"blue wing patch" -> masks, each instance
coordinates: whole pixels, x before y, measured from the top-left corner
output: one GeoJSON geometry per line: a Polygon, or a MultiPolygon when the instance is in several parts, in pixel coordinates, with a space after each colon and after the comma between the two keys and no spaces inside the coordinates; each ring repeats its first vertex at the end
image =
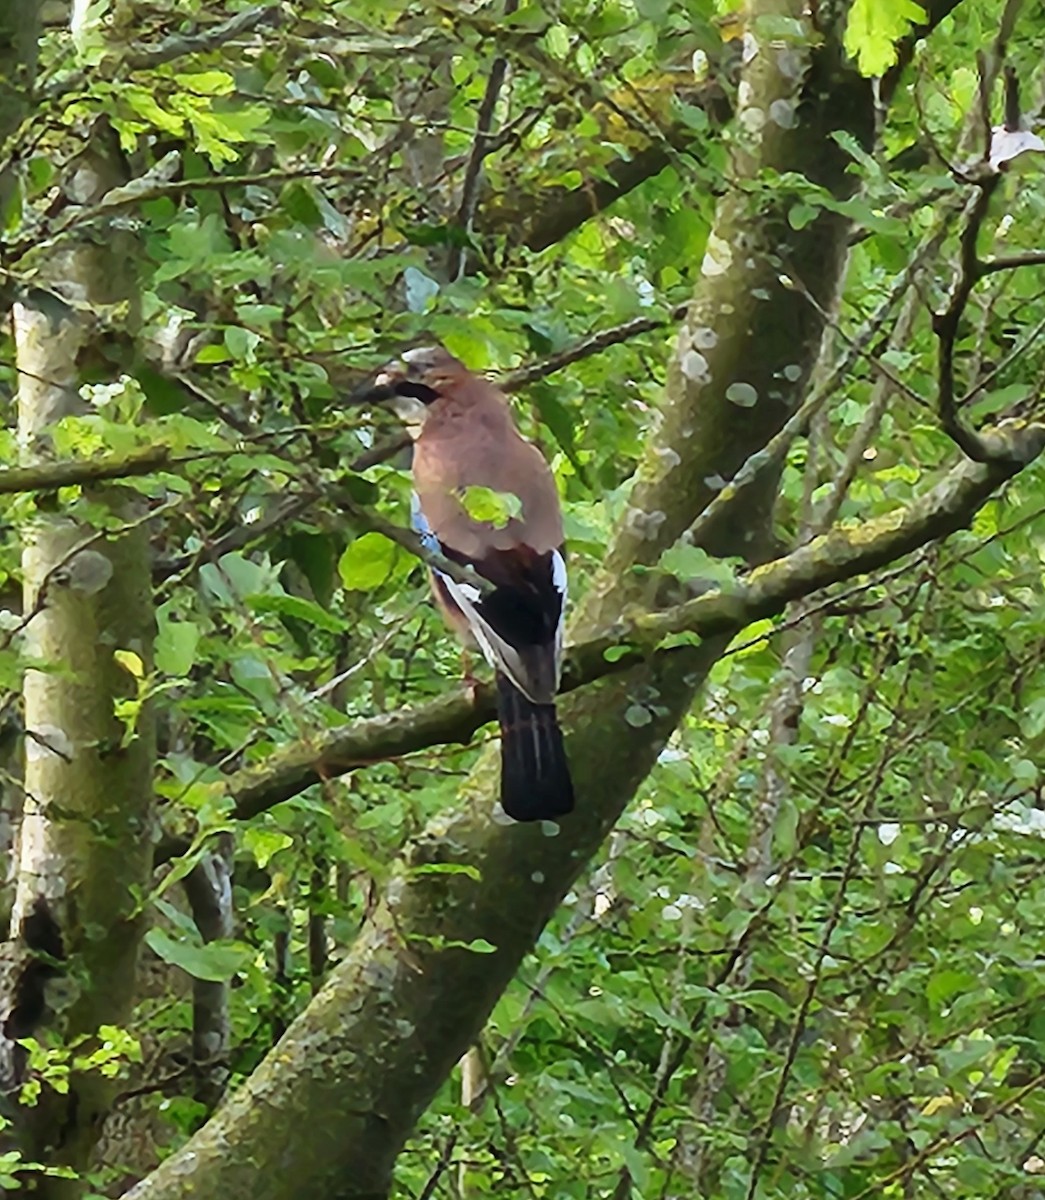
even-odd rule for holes
{"type": "MultiPolygon", "coordinates": [[[[433,553],[443,554],[443,548],[421,509],[419,498],[415,491],[411,496],[411,525],[420,538],[425,549],[433,553]]],[[[479,589],[467,584],[457,584],[436,567],[432,566],[433,573],[447,583],[452,595],[458,590],[474,604],[480,602],[481,596],[479,589]]]]}
{"type": "Polygon", "coordinates": [[[415,492],[411,492],[411,524],[426,549],[434,553],[442,553],[441,544],[431,528],[421,508],[419,498],[415,492]]]}

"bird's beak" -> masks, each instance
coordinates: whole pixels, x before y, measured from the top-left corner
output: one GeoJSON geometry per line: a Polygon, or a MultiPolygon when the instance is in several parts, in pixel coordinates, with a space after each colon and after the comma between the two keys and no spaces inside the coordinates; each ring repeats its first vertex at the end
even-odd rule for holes
{"type": "Polygon", "coordinates": [[[398,360],[394,360],[381,369],[372,380],[354,389],[345,400],[347,405],[364,405],[384,402],[396,396],[395,385],[407,376],[405,365],[398,360]]]}

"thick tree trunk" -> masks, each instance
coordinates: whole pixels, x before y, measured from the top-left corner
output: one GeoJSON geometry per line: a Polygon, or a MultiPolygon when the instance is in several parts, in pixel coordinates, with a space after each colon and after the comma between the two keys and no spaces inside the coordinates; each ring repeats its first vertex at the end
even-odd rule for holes
{"type": "MultiPolygon", "coordinates": [[[[26,735],[25,806],[17,853],[17,879],[6,975],[0,997],[4,1023],[8,1095],[31,1075],[24,1052],[12,1039],[47,1035],[49,1045],[77,1042],[78,1059],[102,1047],[102,1025],[119,1025],[128,1016],[152,858],[151,804],[153,745],[151,706],[142,696],[151,666],[152,617],[148,542],[142,505],[133,492],[112,484],[83,489],[79,496],[43,495],[25,534],[23,564],[26,614],[25,653],[42,668],[26,672],[24,693],[26,735]]],[[[133,305],[132,254],[119,234],[56,249],[39,286],[16,304],[13,319],[19,371],[19,433],[25,463],[45,462],[52,454],[51,432],[58,421],[86,410],[78,392],[82,366],[112,314],[133,305]]],[[[112,1084],[97,1068],[82,1069],[73,1061],[66,1092],[44,1085],[37,1103],[16,1108],[17,1149],[37,1161],[78,1171],[86,1166],[111,1096],[112,1084]]],[[[105,122],[96,127],[68,185],[68,203],[90,205],[123,180],[121,158],[105,122]]],[[[77,1194],[80,1182],[46,1177],[36,1187],[46,1197],[77,1194]]]]}
{"type": "MultiPolygon", "coordinates": [[[[491,823],[497,768],[486,758],[467,787],[468,808],[436,820],[411,850],[346,960],[258,1071],[191,1142],[130,1194],[138,1200],[316,1197],[330,1193],[357,1198],[385,1195],[396,1155],[423,1109],[478,1031],[546,920],[629,801],[725,644],[720,637],[569,697],[562,707],[579,795],[578,811],[558,830],[491,823]],[[416,871],[431,862],[479,865],[483,879],[416,871]],[[492,954],[466,948],[481,937],[497,948],[492,954]]],[[[851,194],[848,160],[830,134],[842,130],[867,146],[874,121],[870,87],[843,66],[835,30],[816,52],[751,43],[737,118],[747,140],[733,167],[737,183],[720,205],[695,301],[680,334],[659,429],[651,441],[629,511],[572,631],[582,638],[613,623],[625,604],[649,598],[633,566],[650,564],[688,528],[717,491],[716,477],[727,477],[774,434],[791,414],[809,376],[846,264],[847,221],[827,211],[800,233],[789,227],[785,196],[768,199],[750,187],[764,170],[799,172],[839,197],[851,194]],[[819,304],[803,301],[781,277],[788,273],[802,282],[819,304]]],[[[754,554],[764,541],[772,485],[708,539],[717,553],[754,554]]]]}
{"type": "MultiPolygon", "coordinates": [[[[16,132],[26,113],[36,71],[42,4],[39,0],[27,0],[23,3],[0,6],[0,145],[16,132]]],[[[0,878],[0,933],[6,936],[13,899],[14,883],[11,854],[21,814],[22,794],[15,782],[21,775],[20,744],[14,735],[15,717],[9,714],[0,719],[0,769],[4,781],[0,788],[0,857],[4,865],[0,878]]],[[[0,171],[0,220],[6,220],[16,193],[17,177],[13,163],[9,158],[7,167],[0,171]]]]}
{"type": "MultiPolygon", "coordinates": [[[[36,71],[41,20],[42,0],[20,0],[0,6],[0,145],[14,133],[25,116],[36,71]]],[[[0,172],[0,215],[6,218],[17,181],[14,168],[9,162],[7,168],[0,172]]]]}

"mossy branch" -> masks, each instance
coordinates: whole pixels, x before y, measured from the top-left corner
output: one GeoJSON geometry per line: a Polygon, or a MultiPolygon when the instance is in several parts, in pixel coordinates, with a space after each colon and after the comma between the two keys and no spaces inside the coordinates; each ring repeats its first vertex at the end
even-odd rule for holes
{"type": "MultiPolygon", "coordinates": [[[[666,610],[633,614],[602,635],[569,649],[561,691],[570,692],[628,668],[662,650],[666,641],[683,633],[705,637],[738,632],[751,622],[779,614],[792,601],[880,568],[929,543],[945,537],[965,525],[999,485],[1037,457],[1045,446],[1045,425],[1007,430],[1012,458],[987,464],[965,461],[945,475],[938,484],[904,508],[849,528],[836,528],[790,554],[758,568],[728,589],[711,591],[666,610]]],[[[262,766],[242,771],[231,778],[228,789],[238,818],[248,819],[322,781],[373,764],[447,743],[466,743],[478,728],[495,717],[494,688],[484,685],[471,689],[459,688],[436,700],[345,725],[296,743],[275,755],[262,766]]]]}
{"type": "Polygon", "coordinates": [[[117,479],[145,475],[161,469],[170,463],[171,453],[168,447],[157,447],[132,455],[108,455],[89,459],[47,462],[0,470],[0,494],[6,495],[54,491],[63,487],[90,484],[117,479]]]}

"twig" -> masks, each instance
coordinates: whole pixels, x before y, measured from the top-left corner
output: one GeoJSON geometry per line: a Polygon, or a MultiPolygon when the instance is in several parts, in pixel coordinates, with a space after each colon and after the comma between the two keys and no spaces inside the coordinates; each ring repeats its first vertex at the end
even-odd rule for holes
{"type": "Polygon", "coordinates": [[[941,426],[967,456],[977,462],[991,462],[992,452],[981,437],[964,426],[959,417],[956,406],[954,360],[959,325],[979,275],[977,243],[992,198],[1000,182],[1001,176],[994,172],[977,184],[978,189],[967,209],[966,221],[960,237],[959,271],[947,309],[933,316],[933,329],[938,340],[937,411],[941,426]]]}
{"type": "Polygon", "coordinates": [[[36,232],[30,237],[23,236],[19,241],[8,245],[6,251],[8,261],[17,260],[53,247],[55,243],[97,220],[108,220],[116,213],[128,207],[161,198],[171,198],[199,191],[223,191],[230,188],[284,183],[298,179],[344,179],[357,181],[361,188],[369,176],[355,164],[333,164],[324,166],[312,165],[294,168],[279,168],[256,173],[234,174],[159,182],[138,189],[130,185],[117,189],[117,195],[104,197],[95,205],[68,209],[65,218],[43,239],[36,232]]]}
{"type": "Polygon", "coordinates": [[[978,278],[983,278],[994,273],[1018,269],[1022,267],[1045,265],[1045,251],[1029,251],[1029,252],[996,258],[980,259],[977,263],[978,278]]]}
{"type": "MultiPolygon", "coordinates": [[[[765,469],[783,457],[796,437],[800,436],[823,405],[833,394],[858,358],[867,357],[872,364],[878,361],[870,353],[870,346],[898,300],[910,286],[915,275],[942,235],[937,233],[927,238],[897,279],[890,292],[856,335],[844,335],[848,348],[831,371],[765,446],[749,456],[733,477],[708,504],[690,530],[690,536],[696,541],[721,518],[765,469]]],[[[792,286],[817,307],[828,322],[840,329],[804,287],[792,279],[792,286]]]]}
{"type": "Polygon", "coordinates": [[[153,582],[160,582],[187,569],[204,556],[215,562],[229,552],[239,550],[256,541],[273,528],[278,528],[310,507],[318,497],[318,493],[310,489],[283,501],[258,520],[251,523],[245,523],[238,516],[233,527],[209,545],[204,545],[198,553],[187,553],[174,557],[156,560],[153,567],[153,582]]]}
{"type": "Polygon", "coordinates": [[[361,473],[394,457],[412,445],[410,437],[404,432],[396,436],[380,442],[362,453],[349,464],[349,470],[355,473],[361,473]]]}
{"type": "Polygon", "coordinates": [[[190,54],[212,51],[245,34],[266,27],[277,27],[285,19],[282,7],[279,3],[248,8],[225,21],[189,34],[171,35],[155,45],[133,44],[123,63],[129,70],[147,70],[190,54]]]}
{"type": "MultiPolygon", "coordinates": [[[[170,62],[182,56],[215,50],[244,34],[268,26],[277,26],[283,19],[282,5],[274,4],[246,9],[223,22],[185,34],[172,35],[153,45],[133,43],[119,65],[127,71],[147,70],[170,62]]],[[[46,101],[55,100],[88,84],[89,78],[87,72],[77,70],[60,75],[38,90],[38,99],[46,101]]]]}
{"type": "MultiPolygon", "coordinates": [[[[559,352],[512,371],[498,380],[498,385],[507,395],[516,392],[567,367],[645,333],[668,326],[684,316],[689,306],[688,302],[674,306],[665,317],[639,317],[591,334],[559,352]]],[[[409,438],[405,433],[374,446],[361,454],[350,465],[349,470],[359,473],[388,460],[412,445],[409,438]]]]}
{"type": "MultiPolygon", "coordinates": [[[[943,1150],[972,1135],[974,1130],[962,1124],[930,1142],[899,1167],[878,1179],[855,1195],[852,1200],[868,1200],[872,1197],[886,1194],[889,1185],[911,1176],[915,1170],[923,1166],[943,1150]]],[[[1021,1102],[1034,1092],[1045,1086],[1045,1072],[1039,1072],[1033,1079],[992,1106],[982,1116],[981,1125],[986,1125],[1021,1102]]]]}
{"type": "MultiPolygon", "coordinates": [[[[991,124],[987,64],[980,55],[980,108],[985,127],[985,143],[983,159],[976,174],[968,179],[977,190],[966,205],[965,221],[960,235],[958,270],[947,308],[933,316],[933,329],[938,341],[937,412],[941,427],[970,459],[983,463],[1005,458],[1012,449],[1003,437],[971,431],[961,421],[956,400],[955,373],[955,353],[959,327],[976,284],[986,275],[1024,265],[1036,265],[1045,255],[1020,255],[986,262],[979,257],[978,244],[991,202],[1001,183],[1003,162],[993,162],[991,156],[994,133],[991,124]]],[[[1005,89],[1004,132],[1017,133],[1021,125],[1017,76],[1010,66],[1004,69],[1005,89]]]]}
{"type": "Polygon", "coordinates": [[[470,568],[455,563],[440,553],[429,549],[415,532],[393,523],[372,510],[362,507],[343,490],[336,495],[336,502],[340,508],[369,531],[377,532],[399,545],[434,569],[449,577],[459,584],[478,589],[483,594],[489,594],[493,589],[493,585],[470,568]]]}
{"type": "MultiPolygon", "coordinates": [[[[866,829],[858,822],[853,829],[848,853],[829,914],[821,933],[814,963],[789,1035],[783,1063],[769,1110],[765,1120],[750,1174],[746,1200],[754,1200],[758,1187],[760,1176],[768,1155],[777,1116],[783,1104],[787,1086],[800,1046],[809,1013],[816,996],[821,974],[833,935],[841,917],[848,886],[855,870],[860,843],[866,829]]],[[[875,792],[874,787],[867,787],[862,815],[866,815],[875,792]]]]}
{"type": "MultiPolygon", "coordinates": [[[[496,107],[507,72],[508,60],[504,55],[496,57],[491,66],[486,88],[478,112],[475,137],[466,168],[457,220],[458,231],[461,241],[451,246],[448,274],[451,281],[459,280],[465,273],[468,259],[467,244],[472,231],[477,207],[482,166],[492,147],[491,135],[496,107]]],[[[504,0],[503,17],[511,16],[518,8],[518,0],[504,0]]]]}
{"type": "Polygon", "coordinates": [[[124,523],[114,529],[100,529],[93,531],[71,547],[48,569],[40,583],[32,602],[17,623],[0,634],[0,650],[10,646],[15,639],[47,605],[51,587],[62,583],[67,569],[77,556],[100,542],[123,536],[154,520],[180,503],[180,499],[166,504],[157,509],[148,511],[133,520],[124,523]]]}
{"type": "Polygon", "coordinates": [[[689,306],[687,302],[674,306],[666,316],[652,317],[639,317],[589,335],[564,350],[511,372],[498,382],[501,389],[507,393],[515,392],[566,367],[640,335],[669,325],[681,319],[685,314],[689,306]]]}

